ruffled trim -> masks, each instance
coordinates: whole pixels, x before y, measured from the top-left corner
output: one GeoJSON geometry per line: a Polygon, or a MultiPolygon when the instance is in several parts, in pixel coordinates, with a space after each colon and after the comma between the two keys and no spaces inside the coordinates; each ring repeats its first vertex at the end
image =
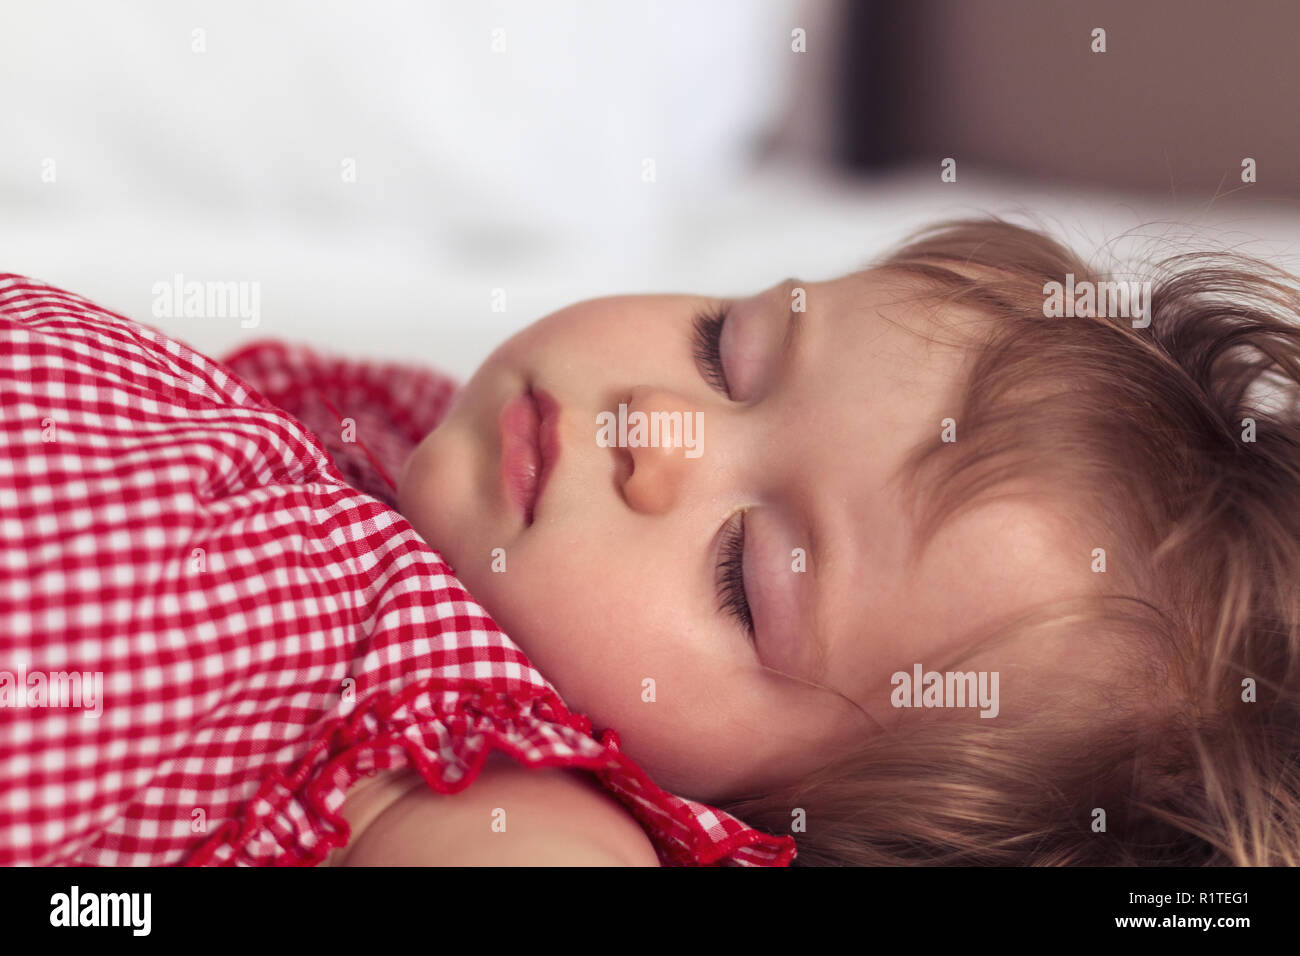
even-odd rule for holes
{"type": "Polygon", "coordinates": [[[266,338],[253,341],[224,355],[219,362],[233,370],[235,366],[254,358],[263,362],[267,353],[282,359],[281,370],[294,369],[310,373],[306,379],[286,375],[282,384],[264,380],[263,397],[280,407],[294,400],[304,387],[323,385],[331,389],[345,388],[354,390],[391,416],[393,426],[409,442],[416,445],[438,422],[427,414],[419,415],[395,400],[385,386],[366,377],[366,372],[373,374],[377,369],[392,368],[439,379],[452,392],[458,388],[458,380],[441,372],[434,373],[425,368],[394,360],[376,359],[359,366],[336,355],[324,354],[304,345],[274,338],[266,338]],[[300,358],[305,353],[309,358],[318,365],[302,365],[300,358]]]}
{"type": "Polygon", "coordinates": [[[633,813],[652,837],[662,861],[671,865],[696,865],[789,866],[796,854],[796,845],[792,836],[775,837],[741,824],[730,834],[720,839],[711,835],[700,822],[701,812],[713,815],[720,824],[724,820],[737,821],[697,802],[687,801],[660,788],[645,771],[619,750],[619,738],[614,730],[606,729],[599,742],[620,759],[609,771],[597,771],[597,775],[633,813]],[[671,818],[675,831],[679,828],[686,833],[685,843],[663,832],[660,816],[665,813],[671,818]]]}
{"type": "Polygon", "coordinates": [[[358,779],[386,769],[415,768],[433,792],[452,796],[474,783],[492,751],[500,751],[528,766],[592,770],[641,823],[665,865],[788,865],[796,853],[793,837],[774,837],[742,826],[721,838],[705,829],[698,814],[709,809],[663,791],[621,749],[616,731],[606,729],[597,742],[587,717],[573,713],[548,689],[507,694],[471,679],[434,676],[408,685],[397,693],[375,692],[345,715],[325,722],[305,754],[287,774],[272,767],[241,818],[227,821],[184,861],[184,865],[319,865],[333,849],[347,845],[351,835],[349,824],[335,810],[358,779]]]}

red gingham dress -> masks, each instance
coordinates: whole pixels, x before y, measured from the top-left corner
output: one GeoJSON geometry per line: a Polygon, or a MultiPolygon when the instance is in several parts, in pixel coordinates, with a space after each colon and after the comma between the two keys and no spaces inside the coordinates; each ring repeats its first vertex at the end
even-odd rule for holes
{"type": "Polygon", "coordinates": [[[0,274],[0,842],[0,865],[316,864],[348,837],[338,811],[352,782],[380,769],[412,766],[438,792],[455,793],[472,783],[491,750],[501,750],[525,765],[587,768],[639,819],[665,864],[787,865],[794,856],[793,838],[766,835],[713,808],[665,793],[620,748],[617,734],[574,712],[393,507],[396,468],[446,409],[454,383],[417,366],[347,360],[272,341],[248,347],[219,363],[158,332],[31,278],[0,274]],[[102,674],[99,717],[64,675],[102,674]]]}

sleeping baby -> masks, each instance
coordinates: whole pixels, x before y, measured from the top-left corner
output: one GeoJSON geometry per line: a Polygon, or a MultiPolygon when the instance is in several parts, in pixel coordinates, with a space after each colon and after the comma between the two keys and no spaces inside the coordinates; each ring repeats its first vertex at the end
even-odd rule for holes
{"type": "MultiPolygon", "coordinates": [[[[1300,325],[1300,296],[1294,279],[1258,261],[1220,255],[1159,262],[1133,294],[1043,234],[991,218],[936,225],[860,272],[821,282],[790,278],[744,296],[630,295],[583,301],[540,320],[501,345],[461,388],[417,365],[352,362],[301,346],[264,342],[212,363],[177,343],[135,363],[130,395],[111,414],[171,403],[186,424],[168,426],[172,449],[224,434],[221,453],[169,451],[169,494],[187,496],[158,538],[150,589],[122,587],[89,620],[32,610],[102,599],[104,580],[68,599],[30,582],[42,560],[6,568],[8,659],[33,672],[104,673],[103,713],[129,742],[51,767],[34,746],[81,730],[50,698],[7,719],[0,766],[7,787],[39,761],[68,804],[37,828],[21,794],[1,818],[0,862],[402,864],[476,863],[707,864],[1295,864],[1300,826],[1300,325]],[[174,601],[175,616],[132,627],[132,649],[114,643],[138,607],[174,601]],[[181,354],[193,395],[149,383],[181,354]],[[295,580],[293,601],[268,602],[254,582],[295,580]]],[[[23,409],[30,446],[3,477],[6,546],[41,554],[26,507],[56,508],[57,493],[31,499],[32,476],[88,467],[33,432],[54,381],[85,390],[90,371],[50,376],[25,352],[4,374],[43,384],[23,409]]],[[[113,453],[121,463],[150,457],[149,429],[130,421],[113,453]]],[[[111,313],[95,312],[103,352],[117,356],[146,333],[104,339],[111,313]]],[[[104,443],[82,400],[64,429],[104,443]]],[[[129,498],[118,489],[98,499],[103,510],[129,498]]]]}

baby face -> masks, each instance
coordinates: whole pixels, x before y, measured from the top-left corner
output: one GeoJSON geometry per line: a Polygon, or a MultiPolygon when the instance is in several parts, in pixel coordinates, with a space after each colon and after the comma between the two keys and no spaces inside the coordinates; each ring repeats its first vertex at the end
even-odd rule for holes
{"type": "MultiPolygon", "coordinates": [[[[1083,584],[1089,549],[1063,546],[1063,532],[1048,512],[1026,503],[992,503],[959,516],[919,552],[902,496],[900,466],[919,442],[935,440],[959,407],[967,351],[926,339],[935,319],[914,288],[875,270],[825,282],[784,281],[749,297],[725,300],[689,295],[618,296],[580,302],[538,321],[500,346],[465,386],[445,420],[412,454],[399,480],[400,510],[575,710],[618,732],[626,750],[667,790],[708,801],[795,780],[831,754],[911,713],[890,707],[891,674],[953,657],[980,625],[1083,584]],[[546,452],[548,475],[532,509],[522,508],[503,468],[503,417],[508,425],[529,389],[553,397],[556,446],[546,452]],[[698,428],[673,446],[632,443],[635,413],[676,412],[698,428]],[[629,427],[626,445],[618,445],[620,407],[629,427]]],[[[1002,649],[990,666],[1003,672],[1002,685],[1032,654],[1002,649]]],[[[949,310],[945,319],[978,323],[987,318],[949,310]]]]}

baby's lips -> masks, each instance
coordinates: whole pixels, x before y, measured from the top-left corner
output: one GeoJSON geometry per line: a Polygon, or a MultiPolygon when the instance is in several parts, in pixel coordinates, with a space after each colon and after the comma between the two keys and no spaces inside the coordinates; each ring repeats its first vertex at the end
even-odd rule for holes
{"type": "Polygon", "coordinates": [[[510,400],[503,409],[499,423],[501,438],[501,478],[506,497],[520,512],[526,523],[531,524],[537,491],[541,460],[539,441],[541,415],[530,391],[524,391],[510,400]]]}

